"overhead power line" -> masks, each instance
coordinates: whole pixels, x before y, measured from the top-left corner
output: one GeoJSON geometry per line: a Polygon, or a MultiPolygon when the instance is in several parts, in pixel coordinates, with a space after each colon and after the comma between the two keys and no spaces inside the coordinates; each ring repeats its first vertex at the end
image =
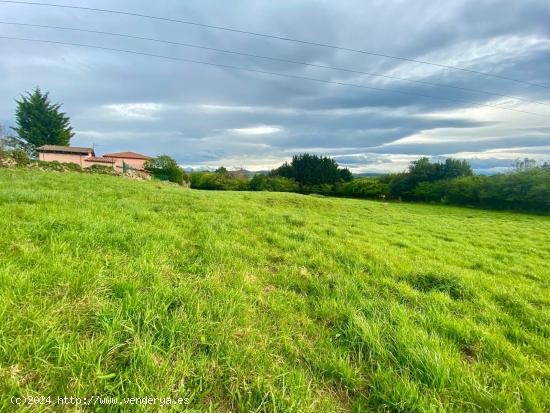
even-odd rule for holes
{"type": "Polygon", "coordinates": [[[550,106],[550,104],[542,102],[485,90],[471,88],[405,78],[377,73],[361,71],[352,69],[304,62],[287,59],[249,53],[217,48],[167,40],[153,38],[127,34],[79,28],[26,23],[1,21],[0,24],[16,26],[72,31],[112,36],[141,40],[186,47],[212,51],[273,61],[326,69],[390,79],[438,87],[448,88],[506,98],[533,104],[550,106]]]}
{"type": "Polygon", "coordinates": [[[53,44],[73,46],[104,50],[157,58],[216,67],[227,69],[243,71],[281,77],[311,81],[321,83],[331,84],[385,92],[394,93],[452,102],[465,103],[472,106],[485,107],[533,115],[548,118],[550,118],[549,115],[516,109],[508,108],[496,105],[473,103],[465,100],[452,98],[447,98],[393,89],[375,87],[357,84],[327,80],[302,76],[268,71],[237,66],[209,62],[163,55],[136,51],[132,50],[114,48],[87,44],[38,39],[4,36],[0,36],[0,39],[53,44]]]}
{"type": "Polygon", "coordinates": [[[317,42],[303,40],[287,37],[243,30],[227,27],[200,23],[191,21],[144,14],[132,12],[108,9],[79,6],[50,3],[23,1],[7,0],[0,0],[0,3],[6,3],[37,6],[63,8],[114,14],[123,15],[188,25],[199,27],[225,31],[242,34],[308,45],[369,55],[386,58],[417,63],[442,68],[466,72],[509,81],[547,89],[550,89],[550,86],[526,81],[486,72],[455,66],[436,63],[423,60],[397,56],[359,49],[350,48],[317,42]]]}

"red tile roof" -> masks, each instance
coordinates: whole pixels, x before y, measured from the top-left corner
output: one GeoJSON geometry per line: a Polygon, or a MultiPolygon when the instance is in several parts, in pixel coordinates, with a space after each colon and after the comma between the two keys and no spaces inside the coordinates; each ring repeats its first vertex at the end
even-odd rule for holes
{"type": "Polygon", "coordinates": [[[91,162],[104,163],[108,163],[112,164],[116,162],[116,160],[112,158],[100,157],[91,157],[83,159],[86,162],[91,162]]]}
{"type": "Polygon", "coordinates": [[[132,159],[142,159],[147,160],[152,159],[151,157],[137,153],[133,152],[121,152],[117,153],[113,153],[102,155],[105,157],[117,158],[132,159]]]}
{"type": "Polygon", "coordinates": [[[56,152],[82,154],[86,154],[91,153],[95,155],[93,148],[80,147],[76,147],[56,145],[44,145],[37,148],[37,152],[56,152]]]}

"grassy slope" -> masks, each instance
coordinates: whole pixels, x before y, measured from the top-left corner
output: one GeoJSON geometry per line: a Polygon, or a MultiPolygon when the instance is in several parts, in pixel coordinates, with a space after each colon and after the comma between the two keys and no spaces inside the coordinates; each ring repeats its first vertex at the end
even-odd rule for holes
{"type": "MultiPolygon", "coordinates": [[[[413,204],[396,204],[273,193],[203,192],[103,176],[0,170],[0,395],[29,394],[80,396],[186,396],[197,411],[360,411],[385,407],[391,410],[549,410],[549,339],[550,219],[545,217],[413,204]]],[[[7,397],[1,398],[0,409],[12,410],[7,397]]]]}

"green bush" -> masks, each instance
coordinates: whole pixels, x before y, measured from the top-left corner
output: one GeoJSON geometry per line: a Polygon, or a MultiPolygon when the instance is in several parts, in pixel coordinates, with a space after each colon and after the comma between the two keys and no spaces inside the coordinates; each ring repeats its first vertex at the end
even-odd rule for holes
{"type": "Polygon", "coordinates": [[[383,183],[380,179],[370,178],[360,178],[350,182],[342,183],[336,185],[334,190],[335,194],[342,196],[360,198],[368,198],[372,199],[385,198],[389,195],[389,184],[383,183]]]}
{"type": "Polygon", "coordinates": [[[180,168],[174,159],[167,155],[161,155],[149,160],[145,163],[144,168],[153,177],[160,180],[165,180],[183,185],[184,182],[188,182],[189,178],[182,168],[180,168]]]}
{"type": "Polygon", "coordinates": [[[169,181],[183,185],[183,183],[188,181],[188,177],[182,169],[178,167],[172,167],[160,170],[157,170],[152,174],[154,178],[165,181],[169,181]]]}
{"type": "Polygon", "coordinates": [[[257,191],[287,192],[299,192],[300,188],[299,184],[292,179],[278,176],[269,176],[258,174],[251,179],[249,184],[250,190],[257,191]]]}
{"type": "MultiPolygon", "coordinates": [[[[73,163],[62,163],[62,166],[68,171],[81,172],[82,170],[81,166],[77,164],[73,163]]],[[[110,169],[112,169],[111,167],[110,169]]]]}
{"type": "Polygon", "coordinates": [[[16,162],[18,166],[25,166],[31,163],[31,160],[27,153],[22,149],[18,148],[11,151],[10,150],[9,156],[16,162]]]}
{"type": "Polygon", "coordinates": [[[424,157],[411,163],[407,172],[386,175],[380,178],[381,182],[388,185],[388,196],[394,199],[413,200],[421,200],[417,195],[417,188],[422,185],[424,186],[428,183],[436,182],[456,178],[472,176],[473,172],[467,161],[450,158],[446,159],[444,163],[437,162],[433,163],[428,158],[424,157]]]}
{"type": "Polygon", "coordinates": [[[190,174],[190,182],[191,188],[207,190],[220,190],[243,191],[250,190],[249,180],[244,177],[234,176],[225,173],[207,172],[195,172],[190,174]]]}
{"type": "Polygon", "coordinates": [[[224,189],[221,176],[219,174],[207,172],[191,172],[190,175],[190,184],[191,188],[197,189],[212,190],[222,190],[224,189]]]}
{"type": "Polygon", "coordinates": [[[524,171],[488,176],[472,176],[429,183],[421,183],[415,190],[415,196],[418,200],[433,202],[441,202],[458,205],[473,206],[492,209],[519,210],[537,212],[550,212],[550,168],[533,168],[524,171]]]}
{"type": "Polygon", "coordinates": [[[94,165],[84,169],[83,171],[85,172],[97,174],[112,175],[117,175],[117,172],[110,166],[94,164],[94,165]]]}
{"type": "Polygon", "coordinates": [[[334,195],[334,191],[335,185],[324,183],[326,184],[308,185],[301,185],[300,189],[300,193],[309,194],[334,195]]]}
{"type": "Polygon", "coordinates": [[[64,169],[63,165],[60,162],[56,161],[52,161],[48,162],[44,161],[40,161],[39,165],[40,165],[42,169],[46,169],[49,170],[62,172],[64,169]]]}

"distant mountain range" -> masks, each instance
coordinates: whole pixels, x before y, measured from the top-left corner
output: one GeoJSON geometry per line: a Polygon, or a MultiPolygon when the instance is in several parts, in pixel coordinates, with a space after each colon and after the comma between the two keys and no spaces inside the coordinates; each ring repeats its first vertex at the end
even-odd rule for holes
{"type": "MultiPolygon", "coordinates": [[[[229,172],[240,172],[248,177],[252,177],[257,174],[266,175],[271,171],[267,170],[253,171],[239,168],[227,168],[229,172]]],[[[197,168],[189,167],[182,167],[187,173],[194,172],[213,172],[219,168],[215,167],[201,167],[197,168]]]]}

